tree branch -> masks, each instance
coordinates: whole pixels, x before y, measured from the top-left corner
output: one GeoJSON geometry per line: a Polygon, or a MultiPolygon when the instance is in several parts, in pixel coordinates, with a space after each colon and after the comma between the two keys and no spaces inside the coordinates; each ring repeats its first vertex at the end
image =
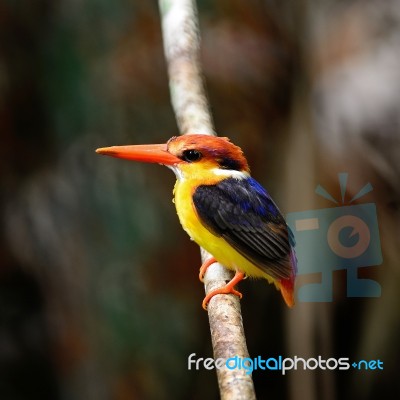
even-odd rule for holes
{"type": "MultiPolygon", "coordinates": [[[[211,115],[205,93],[199,61],[199,51],[200,45],[196,5],[194,0],[159,0],[159,4],[162,21],[164,48],[168,69],[171,99],[178,125],[181,134],[200,133],[211,135],[215,134],[211,115]]],[[[216,295],[209,301],[208,312],[214,355],[214,359],[221,358],[226,359],[236,356],[243,358],[249,358],[244,332],[238,296],[230,295],[216,295]]],[[[238,369],[230,370],[226,368],[217,369],[217,375],[221,399],[243,399],[250,400],[255,399],[254,388],[251,375],[247,375],[245,369],[238,369]]],[[[208,269],[204,278],[206,293],[223,286],[232,278],[232,273],[219,264],[214,262],[208,269]]],[[[202,262],[212,256],[201,248],[202,262]]]]}

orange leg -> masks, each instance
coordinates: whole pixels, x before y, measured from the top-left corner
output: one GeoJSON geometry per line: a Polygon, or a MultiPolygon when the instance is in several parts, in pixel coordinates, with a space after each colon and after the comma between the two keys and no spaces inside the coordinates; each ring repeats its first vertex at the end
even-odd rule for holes
{"type": "Polygon", "coordinates": [[[208,303],[212,297],[218,294],[233,294],[239,296],[240,300],[242,298],[242,294],[238,291],[234,289],[234,286],[239,283],[239,282],[245,278],[245,274],[241,272],[237,271],[235,275],[231,281],[230,281],[224,286],[218,289],[216,289],[207,294],[202,303],[202,305],[203,309],[207,310],[207,307],[208,303]]]}
{"type": "Polygon", "coordinates": [[[211,257],[211,258],[204,262],[200,268],[199,273],[199,279],[202,283],[204,280],[204,276],[208,267],[218,261],[213,257],[211,257]]]}

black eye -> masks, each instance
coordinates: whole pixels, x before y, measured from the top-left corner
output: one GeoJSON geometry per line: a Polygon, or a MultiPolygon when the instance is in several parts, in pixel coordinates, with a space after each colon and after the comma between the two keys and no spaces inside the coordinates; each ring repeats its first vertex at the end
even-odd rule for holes
{"type": "Polygon", "coordinates": [[[199,151],[191,149],[192,150],[185,150],[182,154],[182,159],[188,162],[195,162],[201,159],[202,158],[202,154],[199,151]]]}

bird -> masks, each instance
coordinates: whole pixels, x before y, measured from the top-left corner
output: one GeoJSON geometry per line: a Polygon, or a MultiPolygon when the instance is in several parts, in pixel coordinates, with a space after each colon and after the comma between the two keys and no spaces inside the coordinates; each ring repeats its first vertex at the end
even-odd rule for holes
{"type": "Polygon", "coordinates": [[[216,294],[233,294],[242,298],[242,294],[234,287],[242,280],[248,277],[265,279],[279,290],[287,306],[294,307],[294,287],[297,269],[294,237],[283,216],[265,188],[250,175],[250,168],[241,148],[232,143],[229,138],[202,134],[187,134],[173,137],[163,144],[131,145],[104,147],[95,151],[100,154],[135,161],[161,164],[171,169],[176,174],[176,181],[173,191],[173,200],[182,227],[193,240],[212,255],[200,268],[199,277],[202,282],[206,271],[211,264],[218,262],[235,273],[234,277],[226,285],[207,294],[202,303],[203,308],[207,309],[208,303],[216,294]]]}

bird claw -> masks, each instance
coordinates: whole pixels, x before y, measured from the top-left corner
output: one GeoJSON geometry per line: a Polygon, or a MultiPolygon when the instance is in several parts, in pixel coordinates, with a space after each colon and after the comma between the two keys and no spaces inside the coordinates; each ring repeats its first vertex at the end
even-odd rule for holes
{"type": "Polygon", "coordinates": [[[207,311],[207,307],[209,302],[211,298],[218,294],[232,294],[238,296],[240,300],[243,296],[242,293],[235,289],[234,290],[234,286],[242,280],[244,279],[244,273],[240,272],[236,272],[236,273],[232,280],[222,287],[214,290],[207,294],[204,299],[202,303],[202,305],[203,309],[207,311]]]}
{"type": "Polygon", "coordinates": [[[213,257],[210,258],[204,262],[200,268],[199,273],[199,280],[202,282],[204,282],[204,277],[206,272],[210,265],[218,261],[213,257]]]}

